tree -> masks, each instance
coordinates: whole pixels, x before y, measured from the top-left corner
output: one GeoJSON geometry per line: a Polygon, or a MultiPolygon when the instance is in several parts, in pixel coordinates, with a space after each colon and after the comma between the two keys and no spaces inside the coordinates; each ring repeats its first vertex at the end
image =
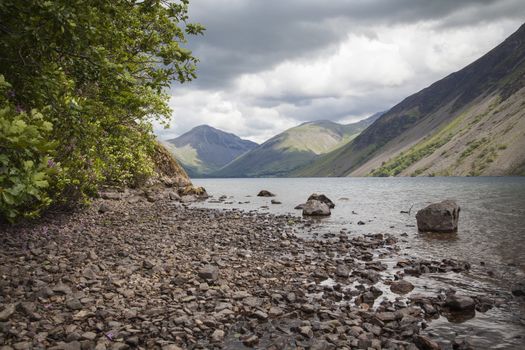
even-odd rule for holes
{"type": "MultiPolygon", "coordinates": [[[[45,159],[52,171],[46,168],[42,179],[47,185],[39,188],[49,200],[41,201],[27,192],[23,197],[31,199],[17,203],[17,213],[8,213],[13,206],[4,197],[10,187],[6,174],[13,170],[14,162],[7,166],[0,165],[0,209],[5,217],[32,215],[38,210],[52,202],[77,200],[91,196],[102,183],[136,185],[152,174],[151,157],[154,141],[150,122],[155,119],[165,121],[171,117],[166,90],[174,80],[183,83],[195,78],[197,60],[185,46],[188,35],[202,34],[204,29],[201,25],[188,22],[188,0],[173,1],[77,0],[26,0],[3,0],[0,5],[0,73],[4,86],[0,109],[10,111],[0,115],[0,123],[11,124],[17,118],[22,118],[28,127],[45,122],[46,130],[35,126],[52,146],[35,149],[28,159],[45,159]]],[[[18,157],[23,165],[23,152],[13,142],[0,145],[0,154],[10,159],[18,157]]]]}

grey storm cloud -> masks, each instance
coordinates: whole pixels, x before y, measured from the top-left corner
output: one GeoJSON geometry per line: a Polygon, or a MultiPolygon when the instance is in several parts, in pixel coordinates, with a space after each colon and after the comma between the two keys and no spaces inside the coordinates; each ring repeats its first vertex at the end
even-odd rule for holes
{"type": "Polygon", "coordinates": [[[439,25],[443,27],[462,25],[470,25],[487,20],[494,20],[500,17],[522,19],[525,15],[525,7],[522,0],[417,0],[318,1],[304,0],[230,0],[226,1],[208,0],[195,0],[190,5],[190,13],[192,20],[203,24],[207,29],[205,36],[191,40],[190,47],[201,61],[199,65],[199,78],[194,84],[198,86],[214,88],[227,85],[239,74],[263,70],[284,60],[307,56],[313,57],[325,54],[347,36],[350,30],[366,36],[375,37],[375,32],[366,29],[366,24],[387,25],[433,20],[440,21],[439,25]]]}
{"type": "Polygon", "coordinates": [[[259,142],[287,128],[305,121],[326,119],[338,122],[350,122],[390,108],[404,98],[437,80],[461,68],[492,48],[519,27],[525,17],[525,7],[522,0],[296,0],[190,0],[189,11],[190,21],[202,24],[207,28],[203,36],[190,37],[188,46],[199,59],[197,79],[188,84],[172,86],[170,104],[173,110],[174,122],[170,130],[161,130],[157,124],[156,133],[164,138],[176,136],[199,124],[207,124],[259,142]]]}

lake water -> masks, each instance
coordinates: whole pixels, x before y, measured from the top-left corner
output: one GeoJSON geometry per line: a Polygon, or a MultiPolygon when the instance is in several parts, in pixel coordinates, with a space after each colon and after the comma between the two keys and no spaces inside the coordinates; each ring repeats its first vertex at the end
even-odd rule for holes
{"type": "Polygon", "coordinates": [[[479,348],[525,349],[525,309],[524,304],[510,297],[511,286],[518,281],[525,281],[525,177],[418,177],[414,178],[322,178],[250,179],[194,179],[194,184],[205,188],[215,199],[223,195],[227,196],[226,202],[217,203],[203,202],[195,205],[213,208],[227,209],[256,210],[264,213],[301,215],[301,211],[292,209],[298,204],[304,203],[311,193],[323,193],[333,200],[336,205],[330,218],[322,219],[316,227],[320,231],[337,233],[344,227],[352,234],[375,233],[390,233],[397,236],[407,255],[433,259],[453,258],[470,262],[473,267],[469,273],[430,276],[413,280],[421,291],[430,292],[451,286],[460,292],[477,295],[498,295],[512,300],[503,307],[493,309],[461,324],[451,324],[443,319],[431,322],[429,330],[444,336],[453,337],[455,332],[469,335],[479,348]],[[417,233],[415,214],[418,210],[432,202],[440,201],[446,199],[455,199],[461,208],[458,234],[432,235],[417,233]],[[267,189],[277,195],[272,198],[257,197],[258,190],[267,189]],[[270,199],[276,199],[283,204],[271,204],[270,199]],[[366,225],[357,225],[357,221],[363,221],[366,225]],[[400,211],[411,211],[407,215],[400,211]]]}

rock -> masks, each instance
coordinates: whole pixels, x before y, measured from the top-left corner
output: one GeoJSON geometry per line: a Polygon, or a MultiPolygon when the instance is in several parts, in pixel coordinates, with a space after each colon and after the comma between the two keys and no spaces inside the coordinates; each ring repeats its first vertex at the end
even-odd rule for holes
{"type": "Polygon", "coordinates": [[[269,191],[265,190],[261,190],[257,195],[257,196],[262,197],[273,197],[276,195],[274,194],[269,191]]]}
{"type": "Polygon", "coordinates": [[[99,206],[98,211],[98,212],[102,214],[107,212],[111,210],[110,206],[108,204],[104,203],[103,203],[99,206]]]}
{"type": "Polygon", "coordinates": [[[304,209],[305,203],[301,203],[303,204],[300,204],[294,207],[295,210],[300,210],[304,209]]]}
{"type": "Polygon", "coordinates": [[[305,216],[327,216],[331,215],[330,209],[328,205],[320,201],[316,200],[308,200],[304,206],[302,214],[305,216]]]}
{"type": "Polygon", "coordinates": [[[97,333],[91,332],[86,332],[84,333],[83,333],[81,337],[83,338],[81,339],[91,340],[95,340],[97,335],[95,334],[97,333]]]}
{"type": "Polygon", "coordinates": [[[151,269],[156,265],[149,260],[143,260],[142,266],[146,269],[150,270],[151,269]]]}
{"type": "Polygon", "coordinates": [[[298,328],[298,332],[303,336],[307,338],[312,338],[313,336],[313,332],[311,327],[309,326],[303,326],[298,328]]]}
{"type": "Polygon", "coordinates": [[[109,192],[100,192],[99,195],[101,198],[109,200],[121,200],[122,198],[122,194],[118,192],[113,192],[107,191],[109,192]]]}
{"type": "Polygon", "coordinates": [[[342,265],[338,265],[335,272],[336,276],[344,278],[346,278],[349,276],[350,272],[348,268],[346,266],[342,265]]]}
{"type": "Polygon", "coordinates": [[[446,300],[445,304],[450,310],[455,311],[474,311],[475,309],[475,303],[474,299],[470,298],[471,297],[465,296],[449,295],[446,300]]]}
{"type": "Polygon", "coordinates": [[[281,308],[277,307],[271,307],[268,312],[270,316],[275,317],[279,316],[283,314],[283,310],[281,308]]]}
{"type": "Polygon", "coordinates": [[[315,200],[320,201],[326,204],[330,209],[335,208],[335,204],[325,195],[323,194],[319,194],[313,193],[315,194],[310,195],[308,199],[308,201],[311,200],[315,200]]]}
{"type": "Polygon", "coordinates": [[[81,343],[78,341],[71,341],[71,342],[64,344],[61,349],[66,350],[81,350],[81,343]]]}
{"type": "Polygon", "coordinates": [[[203,187],[195,187],[191,185],[189,185],[179,189],[178,193],[182,198],[186,196],[193,196],[200,199],[204,199],[209,197],[209,196],[206,191],[203,187]]]}
{"type": "Polygon", "coordinates": [[[357,225],[365,225],[365,222],[361,221],[359,221],[358,220],[357,225]]]}
{"type": "Polygon", "coordinates": [[[70,287],[62,283],[60,283],[58,284],[52,288],[52,291],[58,294],[68,295],[72,293],[72,291],[70,287]]]}
{"type": "Polygon", "coordinates": [[[244,345],[251,347],[258,343],[259,339],[255,334],[252,334],[242,339],[244,345]]]}
{"type": "Polygon", "coordinates": [[[458,223],[460,208],[454,200],[446,200],[439,203],[434,203],[418,211],[416,215],[418,230],[422,232],[442,232],[444,233],[457,232],[458,223]]]}
{"type": "Polygon", "coordinates": [[[206,265],[200,270],[198,274],[200,278],[210,281],[215,281],[218,279],[219,269],[217,266],[211,265],[206,265]]]}
{"type": "Polygon", "coordinates": [[[81,310],[83,306],[79,300],[75,298],[73,298],[66,301],[66,306],[71,310],[81,310]]]}
{"type": "Polygon", "coordinates": [[[162,350],[183,350],[182,348],[174,344],[170,344],[162,346],[162,350]]]}
{"type": "Polygon", "coordinates": [[[253,315],[254,316],[259,319],[262,320],[266,320],[268,318],[268,314],[267,314],[264,312],[260,310],[258,310],[254,312],[253,315]]]}
{"type": "MultiPolygon", "coordinates": [[[[23,342],[19,342],[14,344],[13,346],[15,350],[31,350],[32,348],[32,343],[25,341],[23,342]]],[[[77,349],[80,350],[80,349],[81,348],[77,349]]]]}
{"type": "Polygon", "coordinates": [[[169,194],[169,199],[173,201],[181,201],[181,196],[177,193],[173,191],[172,190],[169,194]]]}
{"type": "Polygon", "coordinates": [[[393,282],[390,286],[390,290],[394,293],[399,294],[406,294],[412,291],[414,288],[413,284],[405,280],[401,280],[397,282],[393,282]]]}
{"type": "Polygon", "coordinates": [[[232,298],[235,300],[244,299],[252,296],[251,295],[251,294],[246,291],[237,291],[233,293],[232,298]]]}
{"type": "Polygon", "coordinates": [[[10,317],[14,314],[16,309],[16,305],[14,304],[9,304],[4,307],[3,311],[0,312],[0,322],[4,322],[10,319],[10,317]]]}
{"type": "Polygon", "coordinates": [[[440,350],[441,348],[438,343],[425,336],[421,335],[418,335],[414,337],[414,342],[418,348],[418,349],[423,350],[440,350]]]}
{"type": "Polygon", "coordinates": [[[277,200],[272,199],[271,202],[271,204],[281,204],[283,203],[277,200]]]}
{"type": "Polygon", "coordinates": [[[212,341],[218,343],[223,341],[224,339],[225,333],[223,330],[217,329],[211,334],[212,341]]]}

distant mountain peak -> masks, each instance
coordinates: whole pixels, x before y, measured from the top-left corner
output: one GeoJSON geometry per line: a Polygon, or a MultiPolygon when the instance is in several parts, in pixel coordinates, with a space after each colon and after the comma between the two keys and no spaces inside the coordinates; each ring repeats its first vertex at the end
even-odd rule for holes
{"type": "Polygon", "coordinates": [[[259,145],[257,143],[247,140],[242,139],[235,134],[226,132],[208,125],[203,124],[195,127],[176,138],[167,141],[171,149],[175,156],[190,175],[194,177],[205,175],[227,164],[239,156],[259,145]]]}

